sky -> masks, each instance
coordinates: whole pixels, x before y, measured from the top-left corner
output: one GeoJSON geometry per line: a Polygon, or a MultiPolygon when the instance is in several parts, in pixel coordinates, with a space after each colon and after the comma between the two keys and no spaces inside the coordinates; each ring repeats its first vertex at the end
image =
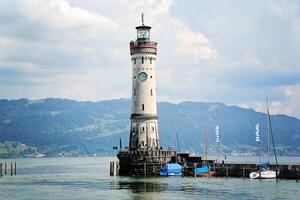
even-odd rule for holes
{"type": "Polygon", "coordinates": [[[141,24],[141,12],[145,17],[145,24],[151,26],[151,40],[158,42],[157,69],[157,87],[158,101],[166,101],[176,103],[184,101],[213,102],[222,102],[229,105],[236,105],[265,112],[267,95],[269,97],[271,114],[286,114],[300,118],[300,0],[254,0],[250,1],[228,0],[87,0],[0,0],[0,98],[11,99],[25,98],[36,99],[51,97],[95,101],[124,98],[131,98],[131,61],[129,51],[129,41],[136,39],[135,27],[141,24]]]}

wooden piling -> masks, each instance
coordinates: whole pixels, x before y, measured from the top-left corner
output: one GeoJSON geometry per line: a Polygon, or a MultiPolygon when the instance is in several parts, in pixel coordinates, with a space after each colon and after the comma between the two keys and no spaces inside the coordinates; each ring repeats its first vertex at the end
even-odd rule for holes
{"type": "Polygon", "coordinates": [[[110,161],[110,176],[114,176],[114,161],[110,161]]]}
{"type": "Polygon", "coordinates": [[[17,175],[17,162],[15,160],[14,165],[14,175],[17,175]]]}
{"type": "Polygon", "coordinates": [[[4,175],[7,175],[7,162],[5,162],[4,165],[4,175]]]}
{"type": "Polygon", "coordinates": [[[119,170],[120,166],[119,165],[119,161],[116,161],[116,176],[120,175],[119,174],[119,170]]]}
{"type": "Polygon", "coordinates": [[[11,160],[11,176],[13,176],[13,162],[11,160]]]}
{"type": "Polygon", "coordinates": [[[226,165],[226,179],[228,179],[228,165],[226,165]]]}
{"type": "Polygon", "coordinates": [[[4,164],[0,163],[0,177],[4,176],[3,175],[2,172],[3,174],[3,165],[4,164]]]}

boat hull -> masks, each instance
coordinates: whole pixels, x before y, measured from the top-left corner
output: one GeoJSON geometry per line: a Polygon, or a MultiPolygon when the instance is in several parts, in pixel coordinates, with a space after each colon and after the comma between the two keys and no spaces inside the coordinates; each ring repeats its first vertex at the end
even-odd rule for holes
{"type": "Polygon", "coordinates": [[[217,175],[216,171],[212,171],[209,173],[210,172],[196,174],[197,177],[205,177],[216,176],[217,175]]]}
{"type": "MultiPolygon", "coordinates": [[[[268,170],[267,171],[263,171],[259,172],[260,171],[251,172],[249,176],[250,176],[251,179],[276,179],[276,171],[268,170]]],[[[277,177],[279,174],[280,173],[277,173],[277,177]]]]}

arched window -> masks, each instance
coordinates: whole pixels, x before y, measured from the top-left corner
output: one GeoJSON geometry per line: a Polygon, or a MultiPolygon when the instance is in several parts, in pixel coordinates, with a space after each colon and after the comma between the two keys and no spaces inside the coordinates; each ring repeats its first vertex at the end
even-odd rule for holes
{"type": "Polygon", "coordinates": [[[142,63],[144,63],[144,57],[142,57],[142,63]]]}
{"type": "Polygon", "coordinates": [[[150,64],[152,64],[152,56],[150,59],[150,64]]]}

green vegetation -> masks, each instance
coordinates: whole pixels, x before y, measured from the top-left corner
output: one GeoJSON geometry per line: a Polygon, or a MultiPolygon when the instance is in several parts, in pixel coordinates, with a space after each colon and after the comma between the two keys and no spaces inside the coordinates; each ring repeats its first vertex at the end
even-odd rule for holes
{"type": "MultiPolygon", "coordinates": [[[[26,99],[18,100],[0,100],[0,157],[19,157],[36,151],[51,156],[105,155],[117,153],[111,148],[119,145],[119,136],[123,141],[123,147],[128,145],[131,101],[123,99],[95,102],[83,102],[61,99],[45,99],[38,101],[33,101],[26,99]]],[[[202,152],[204,126],[207,127],[210,149],[210,154],[214,154],[216,149],[214,128],[219,123],[220,129],[221,149],[227,153],[252,153],[257,151],[257,145],[255,141],[254,127],[256,123],[260,122],[262,147],[266,153],[266,136],[267,118],[265,114],[257,112],[251,109],[245,109],[235,106],[227,106],[221,103],[182,102],[178,104],[164,103],[158,103],[159,131],[162,146],[166,148],[170,146],[176,147],[175,131],[178,133],[180,149],[185,151],[202,152]]],[[[300,120],[284,115],[271,115],[275,142],[281,155],[299,155],[300,120]]]]}
{"type": "Polygon", "coordinates": [[[37,151],[38,150],[34,147],[23,144],[19,142],[13,142],[15,141],[7,142],[9,141],[0,143],[0,158],[4,158],[19,157],[23,157],[26,155],[31,154],[37,151]]]}

